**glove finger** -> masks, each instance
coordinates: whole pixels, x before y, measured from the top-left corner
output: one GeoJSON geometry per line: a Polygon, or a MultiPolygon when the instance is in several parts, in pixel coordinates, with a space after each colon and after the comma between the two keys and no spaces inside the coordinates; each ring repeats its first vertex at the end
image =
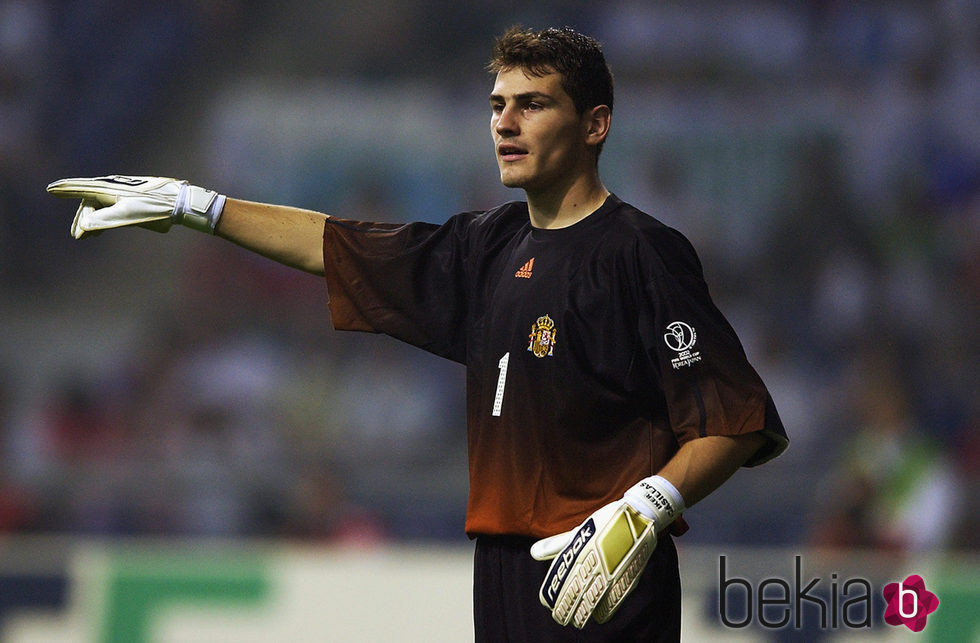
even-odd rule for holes
{"type": "Polygon", "coordinates": [[[71,234],[76,239],[80,239],[100,233],[94,230],[87,230],[86,223],[91,216],[91,212],[99,206],[93,204],[91,201],[83,200],[80,204],[77,210],[71,226],[71,234]]]}
{"type": "Polygon", "coordinates": [[[166,225],[170,219],[169,213],[150,214],[139,204],[133,204],[131,200],[124,200],[109,207],[101,207],[98,201],[87,199],[81,203],[72,226],[72,232],[76,239],[80,239],[86,233],[132,225],[138,225],[156,222],[166,225]]]}
{"type": "Polygon", "coordinates": [[[120,192],[120,186],[114,186],[113,184],[100,182],[100,179],[69,178],[55,181],[49,184],[46,189],[51,195],[60,198],[80,198],[88,200],[97,199],[101,200],[112,199],[108,204],[114,203],[120,192]]]}
{"type": "Polygon", "coordinates": [[[559,553],[568,546],[577,530],[573,530],[562,533],[539,540],[532,545],[530,551],[531,555],[535,560],[544,561],[553,559],[559,553]]]}
{"type": "Polygon", "coordinates": [[[137,196],[153,200],[163,200],[175,197],[183,181],[162,177],[127,176],[116,175],[96,178],[76,178],[60,179],[49,184],[46,189],[53,196],[61,198],[79,198],[98,201],[104,205],[112,205],[121,197],[137,196]]]}
{"type": "Polygon", "coordinates": [[[114,193],[98,190],[52,190],[50,185],[48,189],[50,194],[59,198],[68,199],[80,198],[94,208],[104,207],[113,205],[118,201],[119,195],[114,193]]]}

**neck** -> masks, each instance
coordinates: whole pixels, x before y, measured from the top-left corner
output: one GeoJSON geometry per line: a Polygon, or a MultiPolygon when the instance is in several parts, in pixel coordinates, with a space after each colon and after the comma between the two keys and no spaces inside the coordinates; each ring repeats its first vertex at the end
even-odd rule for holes
{"type": "Polygon", "coordinates": [[[549,190],[526,190],[530,221],[535,228],[552,229],[568,227],[580,221],[599,208],[610,194],[596,174],[581,177],[569,186],[559,186],[549,190]]]}

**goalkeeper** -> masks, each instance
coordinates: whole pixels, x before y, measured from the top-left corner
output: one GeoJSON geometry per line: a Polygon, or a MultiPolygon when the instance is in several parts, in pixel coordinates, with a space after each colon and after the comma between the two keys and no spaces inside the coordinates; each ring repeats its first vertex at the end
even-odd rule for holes
{"type": "Polygon", "coordinates": [[[465,530],[476,542],[474,566],[474,623],[477,641],[677,641],[680,636],[680,581],[672,532],[684,528],[680,514],[719,486],[740,467],[759,464],[779,454],[789,443],[766,387],[748,361],[732,328],[711,300],[696,253],[684,236],[608,192],[600,178],[597,163],[613,119],[613,81],[598,42],[569,29],[525,30],[515,27],[498,38],[493,47],[490,131],[502,184],[523,190],[525,198],[485,211],[456,214],[443,223],[384,224],[356,221],[288,207],[241,201],[172,179],[121,176],[57,181],[48,190],[59,197],[82,199],[71,230],[78,239],[114,227],[135,225],[164,231],[176,223],[223,237],[252,251],[325,278],[332,322],[339,329],[384,333],[466,366],[470,486],[465,530]]]}

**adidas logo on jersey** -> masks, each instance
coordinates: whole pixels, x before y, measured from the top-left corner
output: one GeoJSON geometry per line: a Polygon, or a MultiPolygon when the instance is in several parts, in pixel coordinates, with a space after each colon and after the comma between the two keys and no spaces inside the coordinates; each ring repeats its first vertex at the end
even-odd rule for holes
{"type": "Polygon", "coordinates": [[[534,261],[533,257],[528,261],[515,273],[515,277],[528,279],[531,278],[534,261]]]}

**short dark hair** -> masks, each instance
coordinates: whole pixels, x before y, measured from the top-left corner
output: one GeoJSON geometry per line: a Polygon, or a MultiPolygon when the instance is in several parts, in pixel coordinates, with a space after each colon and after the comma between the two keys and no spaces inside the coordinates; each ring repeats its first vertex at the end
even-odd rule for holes
{"type": "Polygon", "coordinates": [[[600,43],[596,39],[582,34],[569,27],[547,29],[536,31],[516,26],[510,28],[495,41],[491,60],[486,67],[490,73],[519,68],[532,75],[541,76],[556,72],[562,75],[562,88],[572,99],[579,114],[598,105],[607,105],[612,112],[614,98],[612,73],[606,62],[600,43]]]}

